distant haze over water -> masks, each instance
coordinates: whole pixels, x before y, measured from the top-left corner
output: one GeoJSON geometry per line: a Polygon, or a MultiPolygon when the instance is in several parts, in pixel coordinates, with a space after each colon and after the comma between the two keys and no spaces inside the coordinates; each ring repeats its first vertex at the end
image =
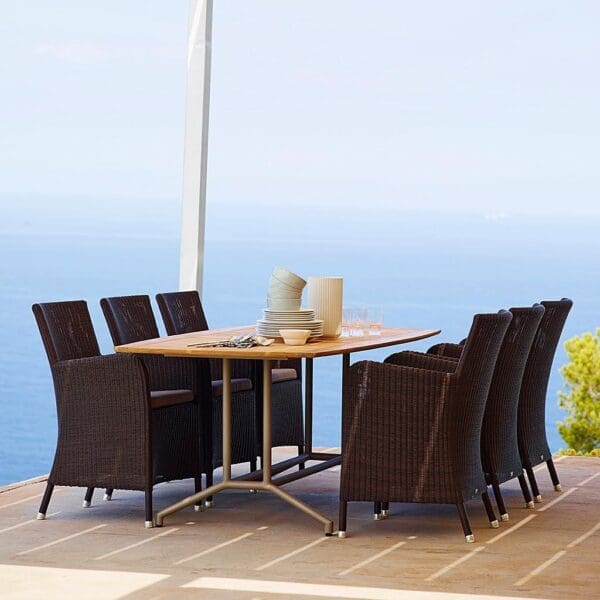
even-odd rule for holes
{"type": "MultiPolygon", "coordinates": [[[[227,213],[215,202],[208,210],[205,267],[204,304],[211,327],[255,322],[264,306],[268,277],[274,265],[285,266],[304,276],[336,274],[345,276],[345,304],[383,306],[386,324],[443,329],[441,336],[399,348],[423,350],[439,340],[457,341],[466,335],[474,314],[568,296],[575,302],[562,339],[599,327],[600,269],[598,232],[600,217],[552,217],[494,213],[412,212],[400,208],[371,211],[350,206],[346,210],[311,203],[310,210],[296,204],[266,205],[248,203],[243,209],[227,213]]],[[[177,290],[178,272],[179,214],[176,201],[116,203],[113,207],[92,199],[82,200],[68,214],[53,210],[53,198],[36,198],[2,203],[3,218],[0,227],[0,335],[5,352],[0,362],[0,390],[3,413],[0,440],[0,485],[49,472],[56,439],[55,403],[49,368],[30,308],[34,302],[85,298],[88,302],[103,352],[112,352],[108,332],[97,303],[102,296],[177,290]]],[[[315,443],[330,446],[339,445],[341,361],[336,357],[315,360],[315,443]]],[[[553,368],[547,403],[547,429],[553,451],[564,445],[556,430],[556,421],[561,418],[556,395],[562,384],[557,368],[566,361],[561,342],[553,368]]],[[[380,360],[393,350],[386,349],[354,355],[353,360],[368,358],[380,360]]]]}

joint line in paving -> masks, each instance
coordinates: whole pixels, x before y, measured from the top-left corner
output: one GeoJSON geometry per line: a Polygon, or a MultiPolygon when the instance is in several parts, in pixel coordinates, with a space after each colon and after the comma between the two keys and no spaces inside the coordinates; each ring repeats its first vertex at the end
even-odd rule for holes
{"type": "Polygon", "coordinates": [[[401,541],[386,549],[378,553],[367,559],[362,561],[351,567],[342,571],[337,575],[344,576],[361,568],[379,559],[388,554],[407,543],[406,541],[401,541]]]}

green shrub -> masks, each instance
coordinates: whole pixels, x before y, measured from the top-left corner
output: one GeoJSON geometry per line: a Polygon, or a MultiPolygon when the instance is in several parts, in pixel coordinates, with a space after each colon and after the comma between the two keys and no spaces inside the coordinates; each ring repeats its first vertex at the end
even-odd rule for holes
{"type": "Polygon", "coordinates": [[[595,334],[589,333],[574,337],[565,343],[565,348],[570,362],[561,368],[561,372],[565,380],[566,392],[559,392],[559,406],[569,413],[563,422],[558,423],[559,432],[569,447],[577,453],[600,455],[600,329],[596,329],[595,334]]]}
{"type": "Polygon", "coordinates": [[[579,452],[571,448],[565,449],[560,449],[556,454],[560,456],[583,456],[600,457],[600,448],[596,448],[589,452],[579,452]]]}

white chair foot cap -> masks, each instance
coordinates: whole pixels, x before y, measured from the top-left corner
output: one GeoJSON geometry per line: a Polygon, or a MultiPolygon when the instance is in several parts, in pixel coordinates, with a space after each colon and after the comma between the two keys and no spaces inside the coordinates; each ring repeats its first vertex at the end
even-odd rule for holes
{"type": "Polygon", "coordinates": [[[91,502],[89,501],[84,500],[82,504],[82,507],[85,508],[89,508],[91,506],[91,502]]]}
{"type": "Polygon", "coordinates": [[[144,525],[146,529],[147,528],[153,528],[154,526],[154,525],[153,521],[145,521],[144,525]]]}
{"type": "Polygon", "coordinates": [[[465,541],[468,543],[474,543],[475,541],[474,535],[472,534],[465,536],[465,541]]]}
{"type": "Polygon", "coordinates": [[[197,512],[202,512],[203,510],[203,506],[201,505],[194,505],[194,511],[197,512]]]}
{"type": "Polygon", "coordinates": [[[103,500],[106,501],[111,501],[112,499],[112,494],[107,494],[105,493],[103,497],[103,500]]]}
{"type": "Polygon", "coordinates": [[[509,521],[509,514],[507,513],[505,513],[501,515],[501,521],[505,522],[509,521]]]}
{"type": "Polygon", "coordinates": [[[375,521],[383,520],[382,519],[382,514],[380,513],[374,513],[373,517],[375,521]]]}
{"type": "Polygon", "coordinates": [[[207,501],[205,502],[205,506],[206,508],[210,508],[214,507],[214,501],[207,501]]]}
{"type": "Polygon", "coordinates": [[[554,490],[557,492],[561,492],[562,491],[562,487],[561,484],[558,484],[554,486],[554,490]]]}
{"type": "Polygon", "coordinates": [[[389,515],[389,510],[387,509],[382,509],[381,514],[381,515],[383,518],[387,518],[389,515]]]}
{"type": "Polygon", "coordinates": [[[499,524],[498,520],[492,520],[494,521],[490,521],[490,524],[491,528],[499,528],[499,524]]]}
{"type": "Polygon", "coordinates": [[[249,493],[253,494],[257,494],[258,492],[258,490],[256,489],[251,489],[250,488],[249,493]]]}
{"type": "Polygon", "coordinates": [[[343,539],[347,537],[347,535],[346,531],[338,531],[337,534],[338,538],[343,539]]]}
{"type": "Polygon", "coordinates": [[[534,509],[534,502],[532,501],[528,502],[527,501],[526,508],[529,509],[534,509]]]}
{"type": "Polygon", "coordinates": [[[540,495],[538,495],[534,497],[534,501],[537,503],[541,503],[542,501],[542,496],[540,495]]]}
{"type": "Polygon", "coordinates": [[[45,513],[38,512],[36,519],[39,520],[45,520],[46,518],[46,517],[45,513]]]}

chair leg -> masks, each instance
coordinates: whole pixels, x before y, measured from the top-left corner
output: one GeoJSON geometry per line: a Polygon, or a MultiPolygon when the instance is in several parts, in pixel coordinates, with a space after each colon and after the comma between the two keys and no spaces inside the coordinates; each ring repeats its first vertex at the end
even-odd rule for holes
{"type": "Polygon", "coordinates": [[[554,488],[554,490],[558,492],[562,491],[562,489],[556,470],[555,466],[551,458],[546,461],[549,472],[554,488]]]}
{"type": "Polygon", "coordinates": [[[150,528],[154,527],[153,514],[153,507],[152,496],[153,490],[151,486],[150,488],[145,490],[145,527],[150,528]]]}
{"type": "Polygon", "coordinates": [[[39,510],[37,517],[38,520],[45,520],[46,516],[47,509],[54,489],[54,484],[48,482],[40,505],[39,510]]]}
{"type": "MultiPolygon", "coordinates": [[[[250,461],[250,472],[253,472],[257,470],[257,462],[256,457],[255,459],[250,461]]],[[[259,491],[256,489],[251,489],[248,491],[252,494],[255,494],[259,491]]]]}
{"type": "MultiPolygon", "coordinates": [[[[202,489],[202,479],[201,475],[199,475],[194,477],[194,492],[195,494],[199,493],[202,489]]],[[[197,512],[202,511],[203,506],[201,500],[200,502],[194,505],[194,510],[197,512]]]]}
{"type": "Polygon", "coordinates": [[[381,507],[381,512],[382,518],[385,518],[389,516],[389,502],[382,502],[381,507]]]}
{"type": "Polygon", "coordinates": [[[474,534],[473,536],[470,524],[466,509],[463,503],[457,503],[456,505],[464,532],[466,542],[471,543],[475,541],[474,534]]]}
{"type": "Polygon", "coordinates": [[[518,476],[518,480],[526,503],[526,508],[530,509],[534,509],[534,504],[527,482],[523,473],[518,476]]]}
{"type": "Polygon", "coordinates": [[[494,494],[497,506],[500,513],[500,517],[501,521],[508,521],[509,517],[502,495],[498,479],[494,474],[492,477],[492,487],[494,494]]]}
{"type": "MultiPolygon", "coordinates": [[[[304,445],[298,445],[298,455],[300,455],[304,453],[305,452],[305,448],[304,445]]],[[[303,462],[299,464],[299,470],[303,470],[305,467],[305,463],[303,462]]]]}
{"type": "MultiPolygon", "coordinates": [[[[498,528],[499,524],[497,519],[490,499],[487,491],[482,493],[482,499],[490,524],[491,528],[498,528]]],[[[500,494],[500,499],[502,502],[502,497],[500,494]]],[[[498,494],[500,492],[498,486],[498,494]]],[[[503,520],[509,520],[508,519],[501,519],[503,520]]],[[[508,515],[505,516],[508,517],[508,515]]]]}
{"type": "Polygon", "coordinates": [[[94,488],[92,487],[88,487],[84,498],[83,505],[84,508],[89,508],[91,505],[92,495],[93,497],[94,488]]]}
{"type": "Polygon", "coordinates": [[[112,499],[112,495],[114,491],[114,488],[106,488],[105,491],[104,498],[102,498],[106,501],[111,501],[112,499]]]}
{"type": "MultiPolygon", "coordinates": [[[[207,488],[213,485],[213,472],[212,468],[209,468],[207,473],[206,474],[206,486],[207,488]]],[[[205,501],[205,506],[206,508],[210,508],[214,506],[213,496],[209,496],[205,501]]]]}
{"type": "Polygon", "coordinates": [[[345,538],[347,534],[346,532],[347,524],[347,501],[340,499],[339,504],[339,515],[338,538],[345,538]]]}
{"type": "Polygon", "coordinates": [[[382,518],[382,507],[381,509],[382,503],[380,502],[374,502],[373,514],[374,520],[381,520],[382,518]]]}
{"type": "Polygon", "coordinates": [[[534,498],[534,501],[538,503],[542,502],[542,498],[540,494],[536,479],[532,467],[525,467],[531,488],[532,493],[534,498]]]}

